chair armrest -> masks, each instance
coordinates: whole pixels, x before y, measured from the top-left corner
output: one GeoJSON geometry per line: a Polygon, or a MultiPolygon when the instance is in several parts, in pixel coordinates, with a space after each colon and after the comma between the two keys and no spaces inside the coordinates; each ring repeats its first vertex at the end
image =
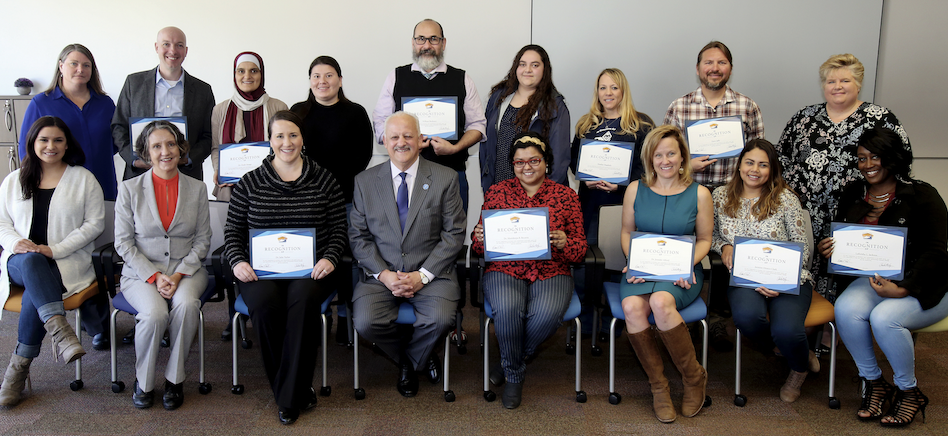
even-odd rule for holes
{"type": "Polygon", "coordinates": [[[458,310],[464,307],[466,299],[466,283],[468,280],[469,274],[469,270],[467,266],[467,254],[469,250],[468,246],[464,245],[456,257],[456,270],[457,278],[460,290],[460,296],[458,306],[458,310]]]}
{"type": "Polygon", "coordinates": [[[98,287],[100,292],[108,292],[108,282],[105,273],[103,262],[103,258],[104,252],[113,249],[113,243],[108,243],[106,244],[95,248],[92,253],[91,259],[98,287]]]}
{"type": "Polygon", "coordinates": [[[483,254],[476,253],[471,246],[470,253],[470,265],[471,271],[470,275],[471,289],[471,305],[476,308],[483,309],[483,276],[486,263],[483,254]]]}
{"type": "Polygon", "coordinates": [[[596,307],[606,307],[602,297],[602,285],[605,273],[605,256],[597,245],[589,245],[585,257],[584,264],[586,269],[585,274],[585,289],[584,304],[592,304],[596,307]]]}

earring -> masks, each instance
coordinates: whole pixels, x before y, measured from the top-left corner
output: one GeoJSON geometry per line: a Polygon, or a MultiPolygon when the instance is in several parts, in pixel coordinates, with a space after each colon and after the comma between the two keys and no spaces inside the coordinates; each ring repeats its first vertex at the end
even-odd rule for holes
{"type": "Polygon", "coordinates": [[[684,172],[684,171],[683,167],[679,167],[678,173],[681,174],[685,173],[684,172]]]}

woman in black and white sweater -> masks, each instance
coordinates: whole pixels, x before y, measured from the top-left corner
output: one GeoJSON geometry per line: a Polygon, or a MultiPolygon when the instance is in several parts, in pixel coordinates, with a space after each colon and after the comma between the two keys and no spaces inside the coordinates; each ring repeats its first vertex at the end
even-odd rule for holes
{"type": "Polygon", "coordinates": [[[317,358],[316,345],[310,332],[317,331],[321,303],[331,294],[336,276],[347,279],[348,275],[332,274],[340,262],[346,242],[346,224],[344,198],[337,182],[329,172],[302,155],[303,141],[300,116],[288,111],[279,111],[269,121],[270,142],[273,154],[263,161],[262,165],[242,178],[233,191],[225,233],[225,254],[239,282],[239,289],[248,307],[252,321],[259,334],[265,369],[279,407],[279,419],[284,425],[295,422],[301,410],[316,406],[316,396],[311,386],[317,358]],[[249,229],[315,228],[315,264],[308,278],[260,281],[249,262],[249,229]]]}

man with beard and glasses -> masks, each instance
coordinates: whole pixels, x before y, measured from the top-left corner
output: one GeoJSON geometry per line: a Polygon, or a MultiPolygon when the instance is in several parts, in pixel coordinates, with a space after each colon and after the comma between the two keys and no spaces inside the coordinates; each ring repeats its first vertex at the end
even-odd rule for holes
{"type": "Polygon", "coordinates": [[[403,97],[456,97],[458,105],[464,107],[457,110],[458,140],[449,140],[432,136],[423,136],[421,155],[431,161],[449,167],[458,173],[463,208],[467,212],[468,202],[468,185],[465,172],[468,155],[467,149],[482,140],[486,133],[486,121],[482,104],[473,80],[465,71],[448,65],[444,61],[444,51],[446,47],[446,39],[441,24],[431,19],[425,19],[415,25],[412,41],[413,64],[398,67],[388,75],[373,113],[373,120],[378,143],[383,143],[385,120],[394,112],[402,110],[403,97]]]}
{"type": "MultiPolygon", "coordinates": [[[[698,89],[677,99],[671,103],[664,118],[663,124],[672,124],[683,130],[688,121],[737,115],[741,115],[745,142],[757,138],[764,138],[764,125],[759,107],[754,101],[727,86],[732,67],[732,55],[727,46],[720,41],[711,41],[699,51],[696,68],[696,73],[701,84],[698,89]]],[[[726,322],[730,316],[730,308],[726,296],[727,281],[712,281],[724,286],[708,290],[715,295],[711,300],[709,321],[712,347],[721,352],[730,351],[733,346],[726,331],[726,322]]],[[[739,158],[711,159],[707,156],[691,158],[694,180],[712,190],[729,182],[739,162],[739,158]]]]}

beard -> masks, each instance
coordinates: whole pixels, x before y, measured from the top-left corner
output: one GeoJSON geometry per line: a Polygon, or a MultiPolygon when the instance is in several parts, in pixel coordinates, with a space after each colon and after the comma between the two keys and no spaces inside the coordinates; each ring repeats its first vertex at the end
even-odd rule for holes
{"type": "Polygon", "coordinates": [[[710,82],[707,78],[703,78],[699,81],[708,89],[712,91],[717,91],[725,87],[728,81],[729,77],[724,77],[718,82],[710,82]]]}
{"type": "Polygon", "coordinates": [[[412,59],[417,64],[426,72],[430,72],[439,66],[444,60],[443,52],[436,54],[436,49],[422,49],[417,51],[413,51],[412,59]]]}

